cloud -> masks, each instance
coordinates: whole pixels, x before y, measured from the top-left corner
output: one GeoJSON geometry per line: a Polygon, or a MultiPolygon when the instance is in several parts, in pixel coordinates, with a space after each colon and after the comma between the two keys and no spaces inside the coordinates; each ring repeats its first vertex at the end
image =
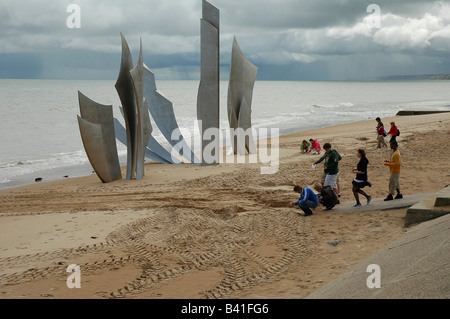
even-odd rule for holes
{"type": "MultiPolygon", "coordinates": [[[[448,65],[450,49],[450,4],[444,1],[408,0],[401,1],[383,0],[375,1],[381,7],[381,29],[373,29],[370,24],[370,14],[365,9],[374,1],[366,0],[280,0],[211,0],[221,11],[221,64],[224,69],[229,65],[233,37],[236,36],[241,48],[251,61],[260,67],[259,76],[269,80],[271,73],[277,80],[285,74],[287,79],[338,79],[356,76],[359,71],[362,77],[393,72],[405,72],[406,64],[393,64],[388,61],[402,57],[413,72],[418,71],[417,63],[424,63],[420,68],[432,70],[448,65]]],[[[2,0],[0,4],[0,64],[2,55],[19,54],[36,57],[46,62],[39,72],[44,76],[59,76],[58,65],[67,74],[69,69],[77,67],[73,74],[93,76],[86,66],[91,65],[88,60],[95,61],[100,77],[115,76],[121,50],[120,31],[125,35],[134,56],[138,53],[140,38],[150,67],[161,71],[165,77],[178,76],[182,78],[193,78],[198,76],[200,56],[200,36],[201,0],[195,0],[126,0],[89,0],[61,1],[48,0],[30,1],[2,0]],[[77,3],[81,9],[81,29],[69,29],[66,24],[67,14],[66,9],[70,3],[77,3]]],[[[9,73],[15,71],[8,66],[9,73]]]]}
{"type": "Polygon", "coordinates": [[[426,13],[421,19],[412,18],[408,18],[396,16],[390,14],[383,16],[382,21],[383,26],[373,37],[374,42],[382,45],[399,49],[422,48],[428,47],[432,44],[429,41],[436,37],[442,37],[450,39],[449,33],[450,27],[445,25],[443,20],[441,17],[426,13]]]}

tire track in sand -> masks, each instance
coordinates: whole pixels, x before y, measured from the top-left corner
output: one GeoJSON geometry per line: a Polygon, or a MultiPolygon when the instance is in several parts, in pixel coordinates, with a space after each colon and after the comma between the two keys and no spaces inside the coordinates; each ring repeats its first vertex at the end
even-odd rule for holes
{"type": "Polygon", "coordinates": [[[63,256],[67,259],[81,257],[85,262],[81,264],[83,276],[95,280],[95,274],[107,268],[119,269],[127,265],[131,264],[140,270],[140,275],[107,294],[111,298],[120,298],[148,296],[151,291],[191,273],[205,271],[217,268],[221,269],[222,278],[215,286],[197,293],[204,298],[230,298],[246,290],[266,282],[272,281],[298,265],[310,254],[312,248],[304,243],[313,241],[311,218],[303,218],[293,211],[280,208],[270,208],[257,212],[243,212],[238,206],[218,210],[190,208],[186,209],[165,207],[157,210],[152,216],[140,219],[119,228],[108,235],[105,243],[39,254],[0,259],[0,267],[12,269],[32,260],[38,263],[39,267],[0,276],[0,287],[14,285],[56,276],[68,276],[65,272],[67,266],[54,263],[63,256]],[[270,238],[276,255],[272,256],[268,253],[261,254],[256,248],[270,238]],[[114,258],[107,257],[113,252],[114,258]]]}

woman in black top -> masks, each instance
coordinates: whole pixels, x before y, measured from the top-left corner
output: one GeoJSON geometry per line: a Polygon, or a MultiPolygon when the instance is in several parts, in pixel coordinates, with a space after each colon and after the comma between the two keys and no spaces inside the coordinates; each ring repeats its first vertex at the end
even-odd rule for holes
{"type": "Polygon", "coordinates": [[[369,181],[368,183],[367,167],[369,163],[368,159],[366,157],[365,151],[359,148],[357,155],[360,160],[358,164],[356,169],[353,169],[353,172],[356,173],[356,178],[352,181],[353,187],[353,193],[356,200],[356,204],[352,207],[362,206],[359,200],[359,194],[365,196],[367,200],[367,206],[370,202],[372,198],[361,189],[367,186],[371,187],[371,183],[369,181]]]}

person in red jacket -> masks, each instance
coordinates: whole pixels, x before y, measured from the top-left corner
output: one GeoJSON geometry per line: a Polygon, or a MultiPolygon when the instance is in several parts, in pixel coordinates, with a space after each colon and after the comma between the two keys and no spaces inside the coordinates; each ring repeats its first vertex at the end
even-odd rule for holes
{"type": "Polygon", "coordinates": [[[312,138],[308,141],[310,141],[311,147],[309,151],[309,153],[316,154],[320,154],[321,148],[321,146],[318,140],[313,140],[312,138]]]}
{"type": "Polygon", "coordinates": [[[399,131],[395,123],[396,122],[391,122],[391,127],[388,133],[387,134],[391,136],[390,142],[391,144],[394,140],[396,143],[396,138],[399,134],[398,135],[399,131]]]}

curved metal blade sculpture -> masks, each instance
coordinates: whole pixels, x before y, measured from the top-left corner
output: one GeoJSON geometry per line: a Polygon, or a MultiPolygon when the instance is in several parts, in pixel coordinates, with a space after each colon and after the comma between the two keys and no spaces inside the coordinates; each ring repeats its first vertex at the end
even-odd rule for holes
{"type": "Polygon", "coordinates": [[[250,154],[256,154],[256,148],[252,133],[251,110],[253,91],[258,68],[248,60],[240,48],[235,37],[233,43],[231,65],[227,104],[228,118],[230,126],[233,130],[231,140],[234,154],[245,155],[246,151],[250,154]]]}
{"type": "Polygon", "coordinates": [[[138,62],[135,68],[133,68],[130,72],[133,82],[134,90],[136,97],[136,102],[138,119],[137,126],[137,156],[136,179],[142,179],[145,174],[144,164],[145,158],[145,150],[153,130],[151,125],[147,103],[144,94],[144,67],[143,58],[142,41],[141,39],[140,48],[140,52],[138,62]]]}
{"type": "MultiPolygon", "coordinates": [[[[145,157],[152,160],[165,164],[182,164],[181,160],[173,156],[151,135],[151,124],[148,112],[150,112],[156,124],[165,137],[178,153],[185,151],[182,155],[191,163],[195,163],[199,161],[183,138],[177,141],[172,140],[171,135],[174,129],[179,129],[175,116],[172,103],[164,97],[156,88],[156,82],[153,74],[143,61],[142,50],[140,54],[140,60],[134,69],[128,44],[124,36],[121,33],[122,43],[122,60],[121,71],[117,80],[116,87],[123,105],[121,109],[126,125],[126,130],[116,118],[115,123],[117,138],[120,142],[127,146],[128,156],[127,179],[136,178],[142,178],[137,174],[131,174],[138,170],[138,166],[141,167],[142,159],[142,152],[138,153],[139,147],[138,138],[140,133],[139,123],[147,123],[143,126],[144,132],[150,132],[150,136],[145,148],[145,157]],[[146,106],[139,112],[139,105],[146,106]],[[124,131],[126,131],[126,139],[125,137],[124,131]],[[139,104],[137,98],[141,101],[139,104]]],[[[143,134],[145,140],[148,134],[143,134]]]]}
{"type": "Polygon", "coordinates": [[[121,32],[122,52],[121,65],[119,75],[115,85],[115,87],[121,101],[123,108],[123,116],[125,120],[126,128],[126,143],[124,143],[127,147],[127,168],[126,179],[136,178],[137,158],[137,123],[138,119],[137,114],[136,98],[134,92],[133,84],[130,72],[133,68],[133,64],[130,49],[122,33],[121,32]]]}
{"type": "MultiPolygon", "coordinates": [[[[151,150],[147,147],[146,150],[145,157],[152,160],[165,164],[171,164],[171,156],[165,149],[161,147],[163,152],[165,156],[163,157],[160,156],[156,153],[151,150]]],[[[120,142],[125,145],[127,145],[127,132],[125,127],[115,118],[114,119],[114,126],[116,135],[116,139],[120,142]]],[[[153,137],[150,137],[149,144],[152,142],[153,137]]],[[[159,145],[157,142],[156,143],[159,145]]]]}
{"type": "Polygon", "coordinates": [[[198,92],[197,109],[197,118],[200,122],[199,125],[201,137],[202,165],[215,165],[219,164],[219,100],[220,97],[219,92],[219,32],[220,14],[219,10],[206,0],[202,1],[202,11],[203,17],[201,20],[201,78],[198,92]],[[206,139],[205,132],[208,131],[216,131],[215,140],[211,142],[206,139]],[[207,154],[206,150],[210,148],[213,145],[211,154],[207,154]]]}
{"type": "Polygon", "coordinates": [[[81,116],[78,116],[79,127],[84,147],[90,162],[97,175],[103,183],[108,183],[122,178],[115,139],[114,124],[112,106],[101,105],[91,100],[80,92],[78,92],[79,103],[81,116]]]}
{"type": "MultiPolygon", "coordinates": [[[[115,87],[122,104],[121,110],[126,128],[112,115],[112,106],[99,105],[79,92],[79,101],[81,112],[78,120],[85,150],[96,173],[103,182],[109,182],[122,178],[115,141],[116,139],[127,146],[127,162],[126,179],[142,179],[145,174],[144,164],[146,158],[165,164],[180,164],[183,160],[166,149],[152,136],[153,129],[150,118],[151,114],[158,128],[177,154],[192,163],[200,162],[181,134],[177,134],[179,140],[172,140],[172,134],[176,131],[180,133],[172,103],[157,88],[154,73],[144,64],[142,43],[141,39],[139,58],[135,67],[133,64],[130,49],[125,38],[121,32],[122,54],[120,71],[115,87]]],[[[212,165],[219,164],[219,95],[220,91],[219,82],[219,33],[220,11],[206,0],[202,1],[201,36],[201,76],[197,100],[197,115],[201,136],[202,165],[212,165]]],[[[255,153],[256,149],[251,131],[251,109],[253,89],[258,69],[245,56],[234,38],[228,96],[228,118],[232,129],[242,129],[245,135],[238,131],[238,145],[246,145],[241,149],[237,149],[232,136],[234,152],[245,155],[245,149],[251,154],[255,153]]]]}
{"type": "Polygon", "coordinates": [[[177,154],[180,154],[191,163],[199,163],[199,160],[192,151],[182,135],[178,141],[172,139],[172,133],[176,130],[180,130],[175,116],[172,102],[167,99],[157,88],[154,74],[144,63],[144,94],[147,100],[150,112],[156,124],[163,135],[170,144],[174,147],[177,154]],[[188,152],[182,152],[186,150],[188,152]]]}

